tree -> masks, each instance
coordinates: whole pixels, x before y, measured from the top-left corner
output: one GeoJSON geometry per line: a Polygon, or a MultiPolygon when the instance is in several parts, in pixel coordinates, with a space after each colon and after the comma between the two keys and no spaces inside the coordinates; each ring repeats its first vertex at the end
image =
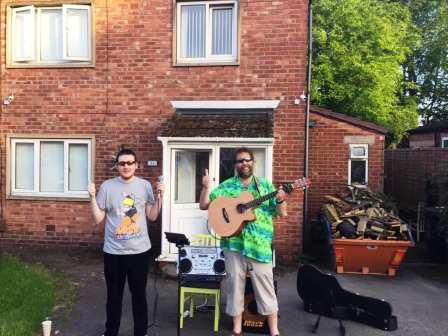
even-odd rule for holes
{"type": "Polygon", "coordinates": [[[448,0],[401,0],[400,2],[408,6],[412,14],[412,19],[415,25],[419,30],[422,41],[420,45],[416,45],[413,52],[407,59],[403,66],[405,75],[408,80],[416,84],[407,91],[408,95],[415,96],[418,100],[418,107],[420,115],[425,122],[432,120],[448,120],[448,0]]]}
{"type": "Polygon", "coordinates": [[[413,27],[409,10],[405,5],[377,0],[315,0],[313,4],[314,20],[313,36],[312,95],[313,103],[330,108],[338,112],[344,113],[388,127],[393,132],[393,141],[398,142],[405,131],[416,126],[418,119],[416,99],[412,96],[402,94],[408,87],[408,83],[404,80],[402,64],[410,53],[412,45],[418,42],[418,38],[413,27]]]}

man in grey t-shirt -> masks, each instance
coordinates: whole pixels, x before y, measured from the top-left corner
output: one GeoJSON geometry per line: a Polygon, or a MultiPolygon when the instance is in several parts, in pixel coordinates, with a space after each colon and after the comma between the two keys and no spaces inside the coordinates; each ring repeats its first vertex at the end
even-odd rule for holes
{"type": "Polygon", "coordinates": [[[149,264],[149,252],[151,245],[148,234],[146,218],[153,221],[158,218],[161,208],[161,199],[164,188],[163,184],[159,182],[156,186],[156,199],[154,196],[151,184],[145,180],[135,176],[135,171],[137,167],[136,155],[131,149],[122,149],[117,155],[116,160],[119,176],[105,181],[101,186],[97,195],[95,197],[95,184],[90,184],[88,188],[91,199],[91,206],[94,219],[97,224],[101,223],[105,218],[104,257],[104,270],[107,288],[106,321],[106,330],[103,336],[117,336],[119,331],[121,316],[122,301],[124,286],[127,278],[132,298],[132,304],[134,323],[134,336],[143,336],[147,334],[148,318],[146,295],[146,286],[149,264]]]}

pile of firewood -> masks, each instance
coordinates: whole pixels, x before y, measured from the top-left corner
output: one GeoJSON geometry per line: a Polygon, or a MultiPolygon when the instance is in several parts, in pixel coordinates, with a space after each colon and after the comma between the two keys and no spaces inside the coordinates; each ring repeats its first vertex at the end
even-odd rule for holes
{"type": "Polygon", "coordinates": [[[410,240],[410,237],[407,226],[393,211],[385,209],[385,200],[381,195],[373,192],[366,186],[357,184],[348,187],[348,191],[341,193],[338,197],[327,195],[325,197],[328,202],[322,206],[322,213],[331,224],[333,238],[369,239],[382,240],[410,240]]]}

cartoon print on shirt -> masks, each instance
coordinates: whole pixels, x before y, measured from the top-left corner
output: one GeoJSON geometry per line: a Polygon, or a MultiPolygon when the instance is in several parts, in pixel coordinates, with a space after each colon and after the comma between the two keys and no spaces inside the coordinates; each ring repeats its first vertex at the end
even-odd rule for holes
{"type": "Polygon", "coordinates": [[[135,198],[131,195],[123,194],[124,197],[121,206],[120,213],[123,218],[115,233],[117,240],[125,240],[134,238],[140,236],[140,228],[137,222],[139,215],[135,206],[136,205],[135,198]]]}

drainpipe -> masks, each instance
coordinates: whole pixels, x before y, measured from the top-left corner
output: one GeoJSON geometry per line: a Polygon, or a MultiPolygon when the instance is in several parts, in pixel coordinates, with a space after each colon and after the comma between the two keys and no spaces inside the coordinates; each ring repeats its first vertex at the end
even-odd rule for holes
{"type": "MultiPolygon", "coordinates": [[[[3,160],[3,151],[0,145],[0,232],[5,231],[4,222],[4,208],[5,202],[4,204],[3,198],[5,194],[2,186],[4,186],[5,184],[3,180],[3,164],[2,166],[3,160]]],[[[3,99],[3,73],[0,67],[0,128],[2,128],[3,122],[3,114],[4,110],[3,99]]],[[[0,32],[0,41],[3,37],[2,32],[0,32]]],[[[6,140],[4,143],[6,149],[6,142],[6,140]]],[[[4,151],[6,154],[6,150],[4,151]]],[[[5,160],[6,162],[6,155],[5,160]]],[[[0,143],[1,145],[1,140],[0,143]]],[[[6,169],[6,164],[5,167],[6,169]]]]}
{"type": "MultiPolygon", "coordinates": [[[[312,30],[313,26],[312,15],[313,15],[312,8],[312,0],[309,0],[308,7],[308,28],[309,32],[308,39],[308,54],[307,95],[306,103],[305,126],[305,142],[304,171],[304,175],[307,179],[309,176],[309,125],[310,103],[311,80],[312,50],[312,30]]],[[[308,221],[308,191],[306,188],[304,192],[303,207],[303,233],[302,231],[303,239],[303,251],[309,251],[309,248],[311,240],[310,234],[311,230],[308,221]]]]}
{"type": "MultiPolygon", "coordinates": [[[[3,199],[4,191],[0,186],[0,232],[2,232],[5,230],[4,213],[4,204],[3,199]]],[[[2,155],[3,151],[1,147],[0,148],[0,181],[1,185],[5,185],[3,183],[3,175],[2,171],[3,167],[2,162],[3,164],[3,157],[2,155]]],[[[2,122],[1,121],[2,117],[0,115],[0,122],[2,122]]],[[[4,107],[0,107],[1,110],[4,107]]],[[[0,113],[4,112],[0,110],[0,113]]],[[[1,125],[3,124],[1,123],[0,124],[1,125]]]]}

